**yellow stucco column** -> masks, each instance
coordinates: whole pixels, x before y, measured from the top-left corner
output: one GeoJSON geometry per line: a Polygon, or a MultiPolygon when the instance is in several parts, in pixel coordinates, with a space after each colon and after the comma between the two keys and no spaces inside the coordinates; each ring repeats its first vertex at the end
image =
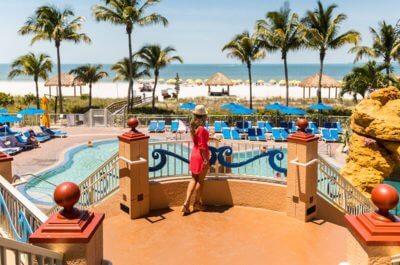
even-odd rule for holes
{"type": "Polygon", "coordinates": [[[287,207],[287,215],[293,217],[302,221],[307,222],[315,218],[317,211],[317,179],[318,170],[317,166],[318,152],[318,140],[319,138],[311,134],[307,134],[306,130],[308,123],[306,119],[299,119],[297,123],[299,130],[298,132],[288,137],[288,155],[287,192],[287,197],[286,201],[287,207]]]}
{"type": "Polygon", "coordinates": [[[118,137],[119,141],[119,152],[120,162],[119,166],[120,180],[120,187],[118,197],[120,204],[120,209],[130,215],[131,219],[139,218],[145,216],[149,213],[150,206],[149,197],[149,172],[148,159],[149,137],[137,131],[138,121],[135,117],[128,120],[128,126],[132,130],[118,137]]]}

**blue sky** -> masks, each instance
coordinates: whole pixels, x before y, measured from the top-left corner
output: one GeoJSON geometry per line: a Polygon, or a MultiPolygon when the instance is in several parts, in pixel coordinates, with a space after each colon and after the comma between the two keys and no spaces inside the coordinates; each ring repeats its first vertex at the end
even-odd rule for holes
{"type": "MultiPolygon", "coordinates": [[[[228,59],[221,51],[221,47],[236,34],[246,30],[252,30],[255,20],[263,17],[267,11],[276,10],[283,4],[284,0],[163,0],[162,3],[151,9],[166,16],[170,22],[169,27],[155,26],[139,28],[135,31],[134,42],[134,48],[137,49],[144,44],[151,43],[157,43],[174,46],[187,63],[236,63],[236,60],[228,59]]],[[[53,45],[47,42],[39,42],[30,47],[30,37],[18,36],[17,31],[38,6],[45,4],[55,4],[61,7],[67,6],[72,7],[77,15],[84,15],[87,19],[84,30],[92,39],[92,45],[82,44],[76,45],[69,43],[62,43],[62,63],[113,63],[127,54],[127,38],[123,27],[95,22],[91,14],[91,6],[102,2],[99,0],[0,0],[1,35],[3,37],[0,43],[0,63],[9,63],[18,56],[30,51],[39,52],[44,52],[55,58],[55,49],[53,45]]],[[[400,1],[396,0],[336,0],[335,3],[339,5],[338,11],[348,14],[348,19],[343,25],[342,30],[355,29],[361,33],[363,38],[363,44],[370,45],[371,37],[368,30],[369,26],[376,27],[378,22],[384,19],[393,24],[399,19],[400,1]]],[[[289,63],[318,63],[318,56],[315,51],[302,50],[289,55],[289,63]]],[[[327,62],[332,63],[352,63],[354,56],[347,53],[349,46],[336,51],[328,51],[327,62]]],[[[303,16],[307,9],[312,9],[317,5],[315,0],[291,0],[290,3],[293,10],[303,16]]],[[[279,54],[268,54],[266,58],[262,63],[281,63],[279,54]]],[[[333,2],[323,0],[324,5],[333,2]]]]}

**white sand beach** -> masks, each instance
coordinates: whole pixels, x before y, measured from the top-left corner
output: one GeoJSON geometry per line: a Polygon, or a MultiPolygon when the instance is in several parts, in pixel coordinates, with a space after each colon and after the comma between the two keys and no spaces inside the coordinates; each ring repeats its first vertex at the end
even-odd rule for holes
{"type": "MultiPolygon", "coordinates": [[[[126,97],[127,93],[128,83],[122,82],[118,83],[106,82],[102,82],[97,84],[93,85],[93,97],[100,98],[121,98],[126,97]]],[[[35,94],[35,87],[34,82],[22,81],[0,81],[0,92],[9,93],[16,96],[21,95],[25,95],[30,93],[35,94]]],[[[253,86],[253,98],[285,97],[285,87],[277,85],[271,85],[267,84],[265,85],[253,86]]],[[[181,84],[179,98],[207,97],[208,87],[204,86],[189,85],[181,84]]],[[[230,88],[231,96],[235,96],[244,99],[249,97],[249,92],[248,85],[237,85],[230,88]]],[[[303,88],[297,87],[290,87],[289,93],[291,98],[303,98],[303,88]]],[[[161,91],[170,88],[174,88],[174,85],[160,84],[157,87],[156,94],[162,102],[161,91]]],[[[63,96],[74,96],[74,87],[63,87],[63,96]]],[[[49,94],[49,88],[44,87],[44,83],[39,83],[39,90],[40,96],[47,95],[49,94]]],[[[329,89],[323,89],[322,94],[322,98],[328,98],[329,89]]],[[[135,83],[135,89],[136,95],[143,95],[139,91],[140,84],[135,83]]],[[[316,88],[311,89],[311,97],[316,97],[316,88]]],[[[86,86],[81,89],[84,94],[88,93],[89,88],[86,86]]],[[[56,87],[52,87],[51,92],[52,96],[56,95],[56,87]]],[[[335,98],[335,89],[331,89],[331,98],[335,98]]],[[[344,98],[349,99],[353,98],[349,95],[345,95],[344,98]]],[[[79,94],[79,86],[75,89],[78,96],[79,94]]],[[[306,89],[306,98],[308,98],[308,89],[306,89]]],[[[219,90],[223,88],[211,88],[219,90]]],[[[152,93],[146,93],[147,97],[152,93]]]]}

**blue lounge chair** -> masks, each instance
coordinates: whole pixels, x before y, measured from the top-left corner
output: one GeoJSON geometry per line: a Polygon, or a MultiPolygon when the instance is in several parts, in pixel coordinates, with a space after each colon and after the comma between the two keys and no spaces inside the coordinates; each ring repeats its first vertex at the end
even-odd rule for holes
{"type": "Polygon", "coordinates": [[[321,128],[322,140],[326,142],[333,142],[336,140],[331,136],[330,131],[330,130],[326,128],[321,128]]]}
{"type": "Polygon", "coordinates": [[[316,134],[320,131],[319,130],[315,122],[309,122],[309,126],[308,127],[312,130],[312,134],[316,134]]]}
{"type": "Polygon", "coordinates": [[[337,122],[333,123],[333,128],[337,129],[339,134],[343,133],[343,129],[340,122],[337,122]]]}
{"type": "Polygon", "coordinates": [[[222,121],[221,123],[221,127],[224,128],[229,128],[229,126],[226,122],[222,121]]]}
{"type": "Polygon", "coordinates": [[[157,126],[156,132],[158,133],[162,133],[165,132],[165,126],[166,128],[165,124],[166,125],[164,120],[159,120],[157,126]]]}
{"type": "Polygon", "coordinates": [[[272,139],[275,141],[283,141],[286,140],[282,137],[281,132],[281,128],[272,128],[272,139]]]}
{"type": "Polygon", "coordinates": [[[42,131],[44,133],[48,135],[53,138],[54,137],[60,137],[62,138],[67,136],[67,134],[63,132],[56,130],[58,131],[54,130],[51,130],[51,129],[44,126],[40,126],[40,128],[42,131]]]}
{"type": "MultiPolygon", "coordinates": [[[[52,138],[48,135],[41,135],[37,134],[34,132],[33,131],[33,136],[40,142],[44,142],[51,139],[52,138]]],[[[24,131],[23,135],[28,138],[33,130],[30,130],[25,132],[24,131]]]]}
{"type": "Polygon", "coordinates": [[[267,139],[266,139],[264,131],[259,128],[256,129],[257,140],[260,141],[267,141],[267,139]]]}
{"type": "Polygon", "coordinates": [[[334,141],[339,141],[340,139],[339,133],[338,129],[330,129],[329,131],[332,139],[334,139],[334,141]]]}
{"type": "Polygon", "coordinates": [[[266,131],[266,123],[263,121],[257,121],[257,128],[261,129],[265,134],[266,131]]]}
{"type": "Polygon", "coordinates": [[[324,124],[324,128],[328,128],[328,129],[332,128],[332,123],[330,122],[325,122],[324,124]]]}
{"type": "Polygon", "coordinates": [[[286,122],[280,122],[280,127],[287,129],[288,127],[288,123],[286,122]]]}
{"type": "Polygon", "coordinates": [[[11,135],[11,136],[7,138],[9,138],[11,143],[11,147],[19,147],[24,149],[25,150],[31,149],[34,147],[30,144],[26,143],[26,139],[25,142],[20,135],[19,137],[17,136],[11,135]]]}
{"type": "Polygon", "coordinates": [[[244,123],[242,122],[236,122],[236,129],[241,133],[247,132],[246,131],[244,127],[244,123]]]}
{"type": "MultiPolygon", "coordinates": [[[[252,128],[248,130],[248,140],[252,141],[256,141],[258,140],[256,129],[252,128]]],[[[261,130],[262,129],[257,129],[257,130],[261,130]]]]}
{"type": "Polygon", "coordinates": [[[150,122],[148,130],[149,133],[153,133],[157,131],[157,121],[153,120],[151,121],[150,122]]]}
{"type": "Polygon", "coordinates": [[[234,129],[231,129],[231,133],[233,141],[234,140],[241,140],[241,137],[238,130],[234,129]]]}
{"type": "Polygon", "coordinates": [[[252,128],[252,124],[251,121],[246,121],[244,124],[244,128],[245,132],[248,132],[249,129],[252,128]]]}
{"type": "Polygon", "coordinates": [[[222,125],[221,121],[215,121],[214,124],[214,132],[217,133],[221,133],[222,131],[222,125]]]}
{"type": "Polygon", "coordinates": [[[179,126],[179,122],[178,120],[175,120],[171,121],[171,132],[174,133],[178,131],[179,126]]]}
{"type": "Polygon", "coordinates": [[[230,140],[232,139],[231,130],[230,128],[222,128],[222,133],[224,140],[230,140]]]}
{"type": "Polygon", "coordinates": [[[293,121],[289,123],[288,124],[289,133],[296,133],[298,129],[296,124],[297,123],[293,121]]]}
{"type": "Polygon", "coordinates": [[[266,131],[270,133],[271,133],[273,128],[273,124],[270,122],[266,122],[265,125],[266,131]]]}
{"type": "Polygon", "coordinates": [[[281,128],[281,135],[284,140],[285,141],[286,141],[289,135],[289,133],[287,129],[281,128]]]}
{"type": "Polygon", "coordinates": [[[20,147],[12,147],[5,144],[5,142],[1,141],[0,142],[0,152],[2,152],[6,153],[10,155],[13,155],[22,151],[23,149],[20,147]]]}

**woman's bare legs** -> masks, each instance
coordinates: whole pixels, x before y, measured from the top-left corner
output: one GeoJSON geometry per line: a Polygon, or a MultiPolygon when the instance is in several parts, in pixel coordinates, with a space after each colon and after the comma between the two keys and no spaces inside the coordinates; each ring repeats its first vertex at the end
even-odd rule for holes
{"type": "Polygon", "coordinates": [[[202,198],[204,183],[205,178],[208,172],[209,167],[206,167],[202,173],[198,176],[198,180],[195,187],[195,205],[202,205],[202,198]]]}
{"type": "Polygon", "coordinates": [[[190,204],[190,200],[193,193],[196,187],[197,181],[198,183],[199,175],[192,174],[192,178],[189,183],[187,190],[186,197],[183,207],[185,211],[187,210],[190,204]]]}

